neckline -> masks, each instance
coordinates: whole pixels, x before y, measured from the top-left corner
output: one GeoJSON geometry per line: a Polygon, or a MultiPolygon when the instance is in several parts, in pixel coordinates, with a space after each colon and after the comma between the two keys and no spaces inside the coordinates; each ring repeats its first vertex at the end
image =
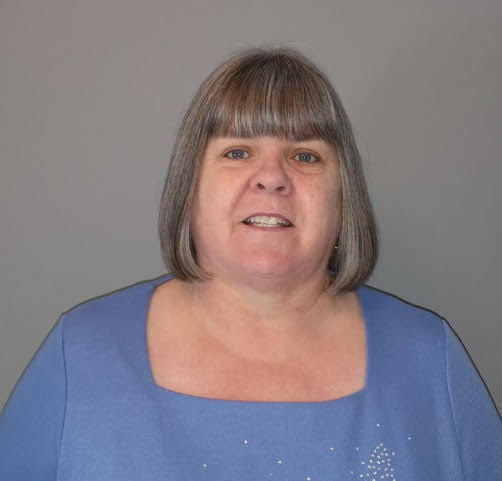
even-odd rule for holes
{"type": "Polygon", "coordinates": [[[365,378],[363,387],[359,390],[338,398],[321,401],[262,401],[232,400],[200,396],[172,390],[157,384],[153,377],[147,347],[147,314],[154,291],[160,285],[173,279],[175,275],[167,274],[148,282],[148,287],[142,308],[140,328],[142,333],[137,337],[141,344],[140,350],[142,373],[144,373],[144,379],[150,391],[156,396],[173,401],[184,402],[203,403],[212,405],[229,406],[272,407],[310,407],[329,406],[354,401],[364,396],[367,391],[371,377],[372,358],[371,337],[369,331],[368,312],[363,293],[368,289],[364,285],[356,287],[356,293],[360,303],[365,335],[365,347],[366,355],[365,378]]]}

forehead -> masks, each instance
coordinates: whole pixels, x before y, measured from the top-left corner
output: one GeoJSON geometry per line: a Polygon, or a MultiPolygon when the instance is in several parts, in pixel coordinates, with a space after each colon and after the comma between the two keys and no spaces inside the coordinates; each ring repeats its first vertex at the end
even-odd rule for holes
{"type": "Polygon", "coordinates": [[[291,139],[286,137],[276,136],[252,136],[240,137],[228,135],[213,135],[208,140],[206,146],[206,150],[213,149],[224,148],[230,145],[247,145],[265,147],[278,147],[291,148],[303,146],[303,147],[317,149],[331,152],[336,154],[336,147],[327,142],[323,139],[318,137],[314,137],[303,139],[291,139]]]}

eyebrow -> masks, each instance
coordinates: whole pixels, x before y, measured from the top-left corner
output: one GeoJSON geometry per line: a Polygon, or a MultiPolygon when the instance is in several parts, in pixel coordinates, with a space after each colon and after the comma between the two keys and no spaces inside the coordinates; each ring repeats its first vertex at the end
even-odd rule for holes
{"type": "Polygon", "coordinates": [[[277,138],[284,141],[288,142],[297,143],[304,142],[321,141],[329,145],[323,138],[316,136],[304,138],[292,138],[276,136],[238,136],[217,135],[209,137],[208,143],[212,141],[227,141],[225,140],[231,141],[236,140],[251,141],[262,138],[266,137],[271,138],[277,138]]]}

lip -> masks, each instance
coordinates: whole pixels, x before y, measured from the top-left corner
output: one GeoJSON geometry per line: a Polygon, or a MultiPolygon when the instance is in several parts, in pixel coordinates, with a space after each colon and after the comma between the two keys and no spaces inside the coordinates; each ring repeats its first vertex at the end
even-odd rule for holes
{"type": "Polygon", "coordinates": [[[290,224],[288,227],[293,227],[294,223],[288,218],[278,213],[270,212],[256,212],[246,216],[242,221],[243,224],[247,218],[258,216],[263,216],[276,217],[281,219],[290,224]]]}

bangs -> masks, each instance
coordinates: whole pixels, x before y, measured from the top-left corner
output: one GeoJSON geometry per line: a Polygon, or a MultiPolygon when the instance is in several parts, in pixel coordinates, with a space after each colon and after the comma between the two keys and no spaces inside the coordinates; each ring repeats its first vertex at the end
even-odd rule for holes
{"type": "Polygon", "coordinates": [[[219,84],[213,85],[214,90],[211,96],[207,125],[209,136],[253,137],[262,136],[275,136],[295,140],[304,140],[314,138],[321,138],[332,144],[338,142],[333,94],[322,78],[306,64],[293,63],[287,58],[278,57],[265,59],[261,58],[244,66],[226,72],[219,84]]]}

